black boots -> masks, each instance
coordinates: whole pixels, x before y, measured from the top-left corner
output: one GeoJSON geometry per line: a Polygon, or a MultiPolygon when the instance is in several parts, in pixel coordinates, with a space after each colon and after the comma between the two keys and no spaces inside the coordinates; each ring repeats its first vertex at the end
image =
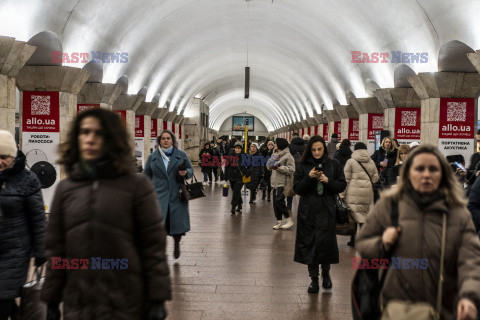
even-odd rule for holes
{"type": "Polygon", "coordinates": [[[270,193],[268,193],[267,200],[267,202],[271,202],[271,198],[270,193]]]}
{"type": "Polygon", "coordinates": [[[266,192],[264,191],[263,190],[262,201],[265,201],[266,199],[266,192]]]}
{"type": "Polygon", "coordinates": [[[237,210],[235,211],[242,211],[242,204],[238,204],[237,210]]]}
{"type": "Polygon", "coordinates": [[[327,289],[327,290],[332,288],[332,282],[329,274],[330,266],[331,265],[324,264],[326,265],[322,265],[322,288],[327,289]]]}
{"type": "Polygon", "coordinates": [[[235,214],[236,213],[235,208],[234,204],[233,206],[232,204],[231,210],[231,214],[235,214]]]}
{"type": "Polygon", "coordinates": [[[175,236],[177,235],[173,236],[174,240],[174,258],[177,259],[180,257],[180,244],[181,236],[175,236]]]}
{"type": "Polygon", "coordinates": [[[318,293],[319,291],[319,278],[317,277],[311,277],[312,281],[308,288],[308,293],[318,293]]]}

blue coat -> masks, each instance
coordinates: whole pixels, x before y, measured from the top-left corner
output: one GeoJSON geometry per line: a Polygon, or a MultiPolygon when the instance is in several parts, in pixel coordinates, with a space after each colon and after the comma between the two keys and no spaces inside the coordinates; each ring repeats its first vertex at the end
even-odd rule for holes
{"type": "Polygon", "coordinates": [[[186,160],[187,174],[187,179],[192,177],[194,170],[185,152],[176,148],[174,148],[166,171],[161,154],[158,150],[149,155],[143,173],[152,179],[159,203],[162,210],[164,224],[169,212],[170,216],[170,226],[165,226],[171,235],[187,233],[190,229],[190,220],[189,216],[188,203],[183,203],[180,199],[178,193],[181,183],[177,182],[176,176],[178,171],[178,167],[186,160]]]}

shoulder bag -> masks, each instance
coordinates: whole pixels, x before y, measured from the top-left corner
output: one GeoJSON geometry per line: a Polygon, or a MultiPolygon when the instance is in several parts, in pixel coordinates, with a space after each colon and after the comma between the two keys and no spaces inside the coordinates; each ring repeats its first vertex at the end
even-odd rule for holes
{"type": "Polygon", "coordinates": [[[381,183],[374,184],[368,172],[364,166],[357,160],[356,160],[359,165],[360,165],[367,175],[371,183],[374,197],[374,204],[379,198],[379,191],[381,188],[381,183]]]}
{"type": "Polygon", "coordinates": [[[447,214],[444,211],[443,215],[442,238],[441,251],[440,268],[437,292],[436,310],[431,304],[424,302],[418,302],[399,300],[392,300],[388,302],[385,309],[382,314],[381,320],[409,320],[413,319],[418,320],[441,320],[442,294],[444,277],[443,277],[445,253],[446,235],[447,214]]]}
{"type": "Polygon", "coordinates": [[[44,266],[40,267],[36,267],[34,271],[33,279],[29,282],[24,285],[22,289],[21,298],[21,303],[20,307],[21,311],[22,319],[37,320],[42,320],[46,319],[47,313],[47,304],[41,301],[40,295],[45,279],[42,275],[44,266]]]}
{"type": "Polygon", "coordinates": [[[197,199],[197,198],[206,197],[205,192],[203,188],[203,184],[200,182],[198,182],[194,174],[193,174],[190,184],[185,179],[184,184],[183,183],[180,187],[179,192],[179,196],[182,202],[186,203],[190,200],[197,199]],[[194,178],[195,179],[195,183],[193,183],[194,178]]]}
{"type": "MultiPolygon", "coordinates": [[[[389,269],[385,269],[380,276],[379,269],[358,269],[355,275],[351,287],[352,316],[354,320],[378,320],[381,318],[382,314],[380,303],[380,295],[388,270],[389,269]]],[[[392,200],[391,221],[391,226],[398,227],[398,203],[392,200]]],[[[386,258],[390,260],[393,252],[393,247],[387,254],[386,258]]]]}

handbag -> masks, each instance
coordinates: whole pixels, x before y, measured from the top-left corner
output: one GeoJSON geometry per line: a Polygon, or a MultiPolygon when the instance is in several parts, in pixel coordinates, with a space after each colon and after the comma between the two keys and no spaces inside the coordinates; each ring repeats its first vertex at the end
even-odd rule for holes
{"type": "Polygon", "coordinates": [[[439,320],[441,315],[443,282],[444,278],[443,276],[445,252],[447,215],[444,211],[443,215],[442,236],[441,253],[439,278],[437,290],[437,304],[436,309],[430,304],[426,302],[417,302],[397,300],[392,300],[388,302],[385,309],[382,314],[381,320],[408,320],[412,319],[419,320],[439,320]]]}
{"type": "MultiPolygon", "coordinates": [[[[357,160],[356,160],[359,165],[360,165],[367,175],[371,183],[374,197],[374,203],[376,203],[379,198],[379,192],[381,191],[382,187],[383,183],[382,185],[381,178],[378,183],[373,183],[372,179],[369,174],[365,167],[357,160]]],[[[384,180],[383,182],[385,182],[384,180]]]]}
{"type": "MultiPolygon", "coordinates": [[[[380,307],[380,295],[388,270],[388,269],[383,270],[381,276],[378,269],[358,269],[355,275],[351,287],[351,292],[352,314],[354,320],[379,320],[382,315],[380,307]]],[[[392,226],[397,227],[398,225],[398,203],[392,200],[392,209],[390,215],[392,226]]],[[[392,257],[393,249],[391,249],[387,254],[386,258],[390,259],[392,257]]]]}
{"type": "MultiPolygon", "coordinates": [[[[202,183],[197,181],[195,175],[193,175],[190,183],[189,184],[186,180],[185,183],[185,190],[186,188],[185,194],[188,194],[188,196],[185,196],[189,199],[187,200],[192,200],[197,199],[202,197],[206,197],[205,191],[204,191],[202,183]],[[195,183],[193,183],[193,179],[195,179],[195,183]]],[[[182,188],[180,188],[179,193],[181,189],[182,191],[182,188]]]]}
{"type": "Polygon", "coordinates": [[[293,185],[294,179],[293,174],[290,174],[287,178],[286,184],[284,188],[283,195],[286,197],[292,197],[296,195],[296,194],[293,189],[293,185]]]}
{"type": "Polygon", "coordinates": [[[47,304],[40,300],[40,295],[45,279],[46,278],[41,276],[43,272],[43,266],[41,267],[36,267],[34,271],[33,279],[29,282],[24,285],[22,289],[21,298],[21,306],[20,306],[22,318],[20,319],[31,320],[42,320],[46,319],[47,311],[47,304]]]}
{"type": "Polygon", "coordinates": [[[348,213],[348,222],[343,224],[336,224],[336,234],[338,235],[347,236],[354,235],[356,232],[357,228],[357,224],[355,220],[353,218],[349,210],[348,213]]]}
{"type": "Polygon", "coordinates": [[[337,194],[335,196],[336,216],[336,223],[341,225],[344,224],[349,223],[349,218],[348,220],[349,214],[349,209],[346,204],[344,200],[337,194]]]}

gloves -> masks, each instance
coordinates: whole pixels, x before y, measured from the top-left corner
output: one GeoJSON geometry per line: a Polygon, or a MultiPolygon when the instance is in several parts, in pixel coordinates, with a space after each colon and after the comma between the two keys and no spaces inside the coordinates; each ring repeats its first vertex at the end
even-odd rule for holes
{"type": "Polygon", "coordinates": [[[40,267],[48,260],[44,257],[36,257],[35,260],[35,265],[36,267],[40,267]]]}
{"type": "Polygon", "coordinates": [[[47,315],[46,320],[59,320],[61,319],[61,315],[59,310],[58,303],[49,303],[48,306],[47,311],[47,315]]]}
{"type": "MultiPolygon", "coordinates": [[[[166,319],[167,315],[167,312],[164,306],[164,302],[155,301],[150,302],[150,307],[148,311],[146,320],[162,320],[166,319]]],[[[49,320],[51,319],[46,319],[49,320]]]]}
{"type": "Polygon", "coordinates": [[[187,168],[186,164],[186,160],[184,160],[182,164],[178,166],[178,171],[185,171],[187,168]]]}

